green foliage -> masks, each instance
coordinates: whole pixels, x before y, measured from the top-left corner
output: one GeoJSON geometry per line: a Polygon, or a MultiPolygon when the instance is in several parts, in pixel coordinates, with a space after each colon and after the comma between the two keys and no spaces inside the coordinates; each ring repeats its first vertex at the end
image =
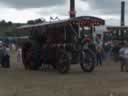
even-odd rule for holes
{"type": "Polygon", "coordinates": [[[16,31],[15,30],[17,25],[12,23],[13,22],[9,22],[1,21],[0,24],[0,36],[15,36],[16,35],[16,31]]]}
{"type": "Polygon", "coordinates": [[[39,18],[39,19],[34,20],[30,20],[26,23],[29,24],[36,24],[45,22],[45,20],[43,20],[39,18]]]}
{"type": "MultiPolygon", "coordinates": [[[[16,32],[16,27],[18,27],[22,25],[25,25],[20,23],[14,23],[10,21],[8,22],[4,21],[6,20],[1,20],[0,23],[0,37],[13,36],[18,36],[18,32],[16,32]]],[[[24,24],[36,24],[45,22],[44,18],[43,20],[39,18],[40,19],[30,20],[26,23],[24,24]]],[[[23,35],[24,35],[24,34],[23,33],[23,35]]]]}

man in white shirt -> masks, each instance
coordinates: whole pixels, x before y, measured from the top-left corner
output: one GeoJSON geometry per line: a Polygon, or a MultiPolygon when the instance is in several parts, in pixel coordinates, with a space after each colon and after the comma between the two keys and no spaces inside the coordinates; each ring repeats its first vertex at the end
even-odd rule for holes
{"type": "Polygon", "coordinates": [[[128,73],[128,42],[125,42],[123,46],[122,47],[119,52],[120,56],[121,66],[121,71],[127,71],[128,73]]]}
{"type": "Polygon", "coordinates": [[[17,64],[22,64],[22,48],[18,47],[20,48],[17,48],[17,64]]]}

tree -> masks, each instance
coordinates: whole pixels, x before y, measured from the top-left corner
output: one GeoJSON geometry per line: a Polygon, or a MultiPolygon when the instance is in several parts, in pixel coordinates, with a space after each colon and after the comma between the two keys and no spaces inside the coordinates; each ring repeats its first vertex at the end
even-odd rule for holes
{"type": "Polygon", "coordinates": [[[40,19],[36,19],[35,21],[36,25],[37,23],[41,23],[44,22],[40,19]]]}
{"type": "Polygon", "coordinates": [[[43,19],[43,20],[39,18],[40,19],[30,20],[26,23],[29,24],[33,24],[44,23],[45,21],[45,19],[43,19]]]}
{"type": "Polygon", "coordinates": [[[26,23],[29,24],[34,24],[34,21],[32,20],[30,20],[26,23]]]}
{"type": "Polygon", "coordinates": [[[4,21],[3,19],[0,23],[1,25],[5,25],[6,23],[5,19],[4,21]]]}
{"type": "Polygon", "coordinates": [[[8,25],[12,25],[13,24],[10,20],[8,23],[8,25]]]}

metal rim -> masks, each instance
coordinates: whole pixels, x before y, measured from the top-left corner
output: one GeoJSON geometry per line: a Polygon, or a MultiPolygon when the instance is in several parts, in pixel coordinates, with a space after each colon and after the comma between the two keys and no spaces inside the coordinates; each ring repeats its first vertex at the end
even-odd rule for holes
{"type": "Polygon", "coordinates": [[[85,69],[90,69],[91,68],[93,63],[94,63],[93,60],[93,59],[95,59],[90,56],[88,55],[90,54],[86,54],[84,51],[83,53],[83,66],[87,68],[85,69]]]}

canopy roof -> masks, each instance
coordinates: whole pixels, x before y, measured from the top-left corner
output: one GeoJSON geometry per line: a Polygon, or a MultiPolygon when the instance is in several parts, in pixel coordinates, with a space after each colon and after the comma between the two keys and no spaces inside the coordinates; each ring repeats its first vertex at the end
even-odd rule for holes
{"type": "Polygon", "coordinates": [[[63,20],[54,21],[52,22],[48,22],[37,24],[24,25],[17,28],[17,29],[21,29],[30,28],[37,27],[52,26],[59,26],[65,24],[70,24],[68,23],[73,24],[78,24],[86,26],[95,26],[104,25],[105,24],[105,20],[102,19],[97,17],[89,16],[81,16],[79,17],[71,18],[63,20]]]}

